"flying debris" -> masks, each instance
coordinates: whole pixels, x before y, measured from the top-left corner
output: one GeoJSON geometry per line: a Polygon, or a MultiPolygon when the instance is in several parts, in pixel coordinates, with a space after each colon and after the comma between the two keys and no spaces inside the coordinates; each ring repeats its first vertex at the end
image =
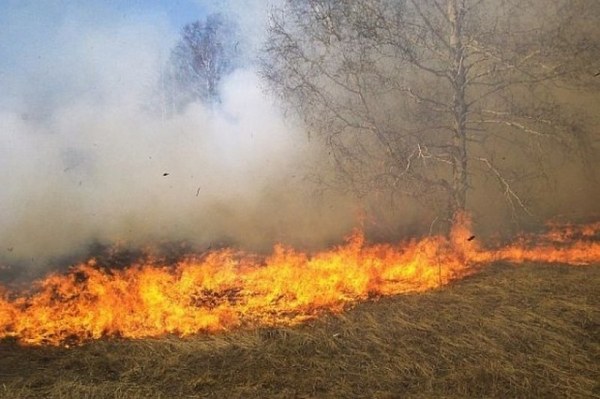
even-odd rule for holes
{"type": "Polygon", "coordinates": [[[475,239],[476,237],[475,235],[471,235],[468,239],[467,237],[467,241],[471,241],[475,239]]]}
{"type": "Polygon", "coordinates": [[[169,176],[169,173],[165,172],[164,174],[163,172],[163,177],[169,176]]]}

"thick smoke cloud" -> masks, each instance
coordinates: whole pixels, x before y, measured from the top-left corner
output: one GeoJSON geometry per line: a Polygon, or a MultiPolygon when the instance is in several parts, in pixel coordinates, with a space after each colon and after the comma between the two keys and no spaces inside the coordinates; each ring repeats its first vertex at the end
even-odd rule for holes
{"type": "MultiPolygon", "coordinates": [[[[166,117],[160,109],[159,76],[178,37],[178,29],[160,7],[136,9],[127,2],[85,2],[63,1],[51,2],[9,2],[0,12],[0,217],[0,271],[5,264],[25,264],[41,268],[50,260],[72,255],[84,255],[91,242],[116,243],[134,247],[166,242],[189,241],[201,248],[226,244],[253,250],[268,250],[277,241],[311,249],[338,241],[353,227],[362,223],[372,239],[392,240],[417,232],[426,234],[439,218],[435,210],[408,199],[380,197],[351,199],[328,192],[318,195],[310,178],[314,170],[327,171],[330,163],[326,149],[289,118],[285,119],[253,69],[256,54],[265,40],[268,10],[280,1],[247,0],[197,1],[204,12],[224,12],[237,20],[248,46],[246,65],[223,81],[222,104],[213,108],[194,103],[175,117],[166,117]]],[[[575,165],[560,165],[554,172],[559,182],[550,196],[545,189],[531,188],[543,204],[535,209],[537,221],[563,214],[568,219],[581,219],[598,213],[598,183],[589,183],[575,165]]],[[[496,233],[501,226],[510,225],[504,197],[498,193],[495,181],[478,181],[469,200],[477,228],[496,233]]],[[[577,93],[563,98],[565,103],[595,110],[598,102],[597,96],[583,97],[577,93]]],[[[599,147],[596,133],[591,146],[599,147]]],[[[597,116],[589,125],[598,125],[597,116]]]]}
{"type": "Polygon", "coordinates": [[[41,265],[47,260],[84,250],[91,241],[122,242],[128,245],[143,245],[150,242],[188,240],[201,245],[219,241],[254,249],[268,249],[276,240],[309,247],[340,236],[352,226],[351,208],[336,198],[335,206],[316,198],[304,183],[305,167],[318,156],[307,136],[282,117],[272,100],[265,95],[257,75],[251,68],[239,70],[225,80],[222,89],[223,103],[215,108],[192,103],[181,115],[166,119],[156,108],[156,82],[177,36],[161,13],[121,18],[104,9],[96,10],[69,8],[49,27],[28,35],[32,13],[43,11],[16,7],[10,14],[10,37],[23,42],[11,47],[13,64],[3,67],[0,84],[7,89],[0,96],[0,169],[0,257],[4,262],[27,261],[41,265]]]}

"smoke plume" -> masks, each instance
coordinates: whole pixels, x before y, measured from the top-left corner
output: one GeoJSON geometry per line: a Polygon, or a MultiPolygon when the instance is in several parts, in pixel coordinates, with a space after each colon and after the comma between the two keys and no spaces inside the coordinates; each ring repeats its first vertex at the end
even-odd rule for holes
{"type": "Polygon", "coordinates": [[[351,227],[350,207],[339,198],[333,203],[315,197],[305,182],[306,166],[314,161],[318,153],[302,131],[284,118],[263,89],[251,62],[224,80],[221,105],[211,107],[194,103],[177,116],[165,117],[157,107],[157,81],[178,35],[160,13],[122,17],[102,8],[93,10],[70,7],[47,28],[36,26],[35,16],[44,10],[16,6],[11,9],[8,37],[19,42],[11,56],[14,65],[7,65],[0,77],[0,85],[6,88],[0,96],[0,131],[3,139],[0,149],[0,258],[6,263],[21,261],[42,265],[46,260],[84,250],[90,242],[120,242],[134,246],[152,242],[185,240],[206,246],[215,241],[264,250],[277,241],[298,245],[312,246],[338,237],[351,227]]]}

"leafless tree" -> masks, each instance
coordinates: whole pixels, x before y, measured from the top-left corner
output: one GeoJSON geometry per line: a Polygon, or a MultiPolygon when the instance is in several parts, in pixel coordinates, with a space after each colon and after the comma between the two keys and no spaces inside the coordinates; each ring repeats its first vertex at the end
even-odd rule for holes
{"type": "Polygon", "coordinates": [[[560,97],[566,92],[597,90],[600,82],[593,77],[600,64],[600,39],[596,25],[600,18],[600,2],[592,0],[289,0],[273,11],[263,64],[263,73],[272,90],[303,116],[310,129],[325,138],[337,167],[335,183],[362,195],[374,192],[385,192],[427,199],[441,205],[443,214],[450,215],[468,208],[467,195],[472,187],[487,179],[495,180],[514,216],[530,212],[527,189],[552,175],[550,168],[558,165],[561,159],[579,159],[589,163],[594,156],[588,136],[571,109],[560,97]]]}
{"type": "Polygon", "coordinates": [[[181,37],[171,53],[169,61],[161,78],[161,88],[163,93],[164,109],[169,113],[180,110],[188,104],[195,101],[207,103],[218,103],[220,99],[219,86],[222,78],[239,66],[241,54],[241,48],[239,32],[236,23],[220,14],[212,14],[207,16],[205,20],[193,22],[184,26],[181,32],[181,37]]]}

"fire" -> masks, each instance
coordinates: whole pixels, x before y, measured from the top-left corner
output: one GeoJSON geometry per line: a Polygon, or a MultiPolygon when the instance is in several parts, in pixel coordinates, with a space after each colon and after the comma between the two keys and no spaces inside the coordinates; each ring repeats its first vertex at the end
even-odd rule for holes
{"type": "Polygon", "coordinates": [[[479,251],[480,260],[505,260],[513,263],[530,262],[553,263],[565,263],[575,265],[585,265],[600,262],[600,222],[581,225],[549,223],[547,232],[539,234],[522,234],[512,243],[493,250],[479,251]]]}
{"type": "Polygon", "coordinates": [[[73,267],[68,274],[53,274],[38,282],[32,292],[12,292],[0,286],[0,338],[11,337],[24,344],[63,344],[107,337],[141,338],[173,334],[185,336],[202,332],[226,331],[241,327],[293,325],[315,317],[325,312],[339,312],[357,301],[373,297],[423,291],[441,286],[475,272],[478,265],[498,260],[517,262],[530,261],[588,264],[600,261],[600,243],[593,240],[600,228],[598,224],[579,229],[573,226],[561,233],[557,226],[543,237],[520,237],[515,243],[496,249],[482,249],[472,237],[468,219],[462,218],[448,237],[436,236],[405,242],[398,245],[382,244],[367,244],[361,232],[356,230],[347,240],[345,244],[311,256],[280,244],[267,259],[226,249],[215,251],[205,256],[189,256],[175,265],[167,265],[154,260],[117,270],[104,269],[94,260],[73,267]],[[533,245],[539,239],[542,245],[533,245]]]}

